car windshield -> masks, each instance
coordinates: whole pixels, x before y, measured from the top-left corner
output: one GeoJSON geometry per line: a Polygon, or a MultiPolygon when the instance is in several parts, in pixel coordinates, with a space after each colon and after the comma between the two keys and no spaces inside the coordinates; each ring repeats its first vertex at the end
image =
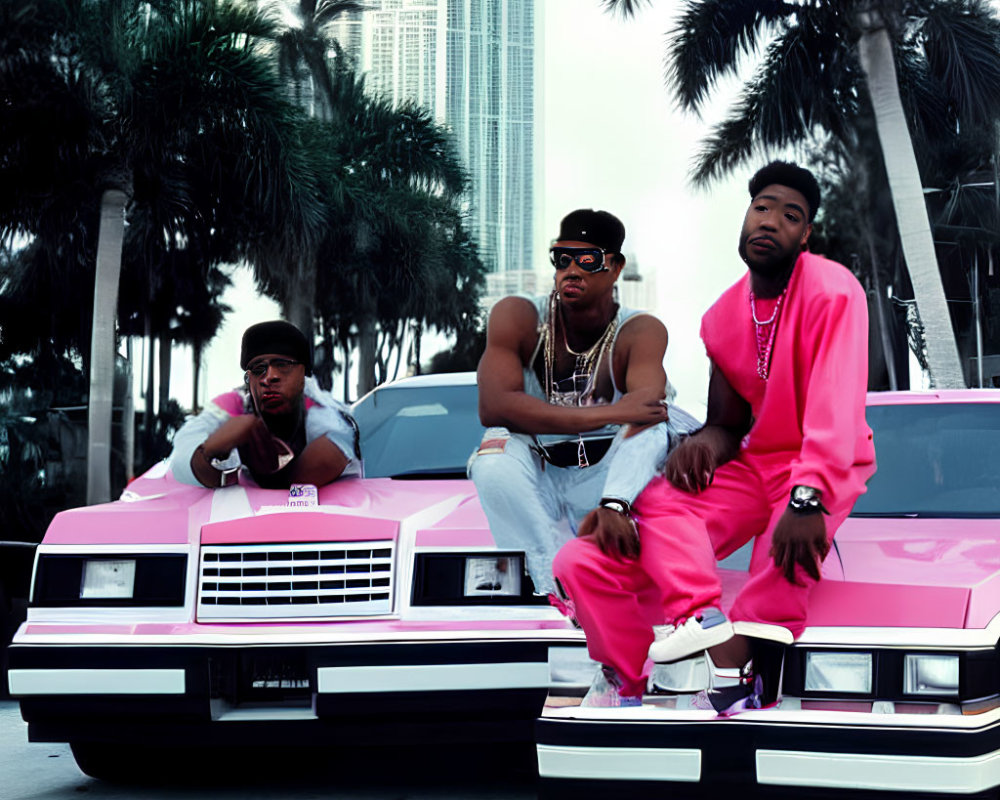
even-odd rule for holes
{"type": "Polygon", "coordinates": [[[926,404],[868,406],[867,419],[874,432],[878,470],[869,482],[867,493],[859,498],[852,514],[856,516],[904,516],[959,517],[1000,516],[1000,414],[995,403],[936,403],[926,404]]]}
{"type": "Polygon", "coordinates": [[[458,386],[390,386],[377,390],[355,405],[354,414],[361,432],[361,446],[366,477],[381,477],[427,475],[463,476],[468,458],[481,440],[484,427],[479,423],[476,385],[470,384],[458,386]]]}

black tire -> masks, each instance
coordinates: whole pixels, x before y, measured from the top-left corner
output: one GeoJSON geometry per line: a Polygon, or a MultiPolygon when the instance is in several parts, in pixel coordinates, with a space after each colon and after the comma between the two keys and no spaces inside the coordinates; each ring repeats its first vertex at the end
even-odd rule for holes
{"type": "Polygon", "coordinates": [[[15,616],[8,598],[2,579],[0,577],[0,700],[5,700],[10,698],[7,678],[8,662],[7,648],[16,629],[15,616]]]}
{"type": "Polygon", "coordinates": [[[155,754],[152,749],[104,742],[70,742],[70,748],[78,767],[84,774],[97,779],[114,783],[148,783],[154,781],[156,777],[154,761],[155,754]]]}

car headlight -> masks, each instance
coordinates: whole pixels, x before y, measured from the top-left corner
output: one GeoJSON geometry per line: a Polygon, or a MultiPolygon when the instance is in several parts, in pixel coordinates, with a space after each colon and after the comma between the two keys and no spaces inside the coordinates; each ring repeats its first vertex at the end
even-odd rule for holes
{"type": "Polygon", "coordinates": [[[81,586],[79,595],[80,599],[89,599],[132,598],[134,593],[136,565],[135,559],[87,559],[83,561],[81,586]]]}
{"type": "Polygon", "coordinates": [[[850,694],[871,694],[873,685],[872,656],[871,652],[854,652],[812,651],[806,653],[804,689],[808,692],[832,692],[850,694]]]}
{"type": "Polygon", "coordinates": [[[43,553],[39,555],[36,569],[32,606],[43,607],[137,606],[141,607],[180,606],[184,604],[187,564],[187,555],[161,553],[139,554],[132,553],[91,555],[43,553]]]}
{"type": "Polygon", "coordinates": [[[959,655],[931,654],[907,654],[904,659],[904,693],[908,695],[925,696],[958,696],[959,686],[959,655]]]}
{"type": "Polygon", "coordinates": [[[524,557],[522,553],[478,553],[471,554],[418,553],[415,563],[413,605],[458,605],[521,604],[535,602],[530,581],[524,573],[524,557]]]}

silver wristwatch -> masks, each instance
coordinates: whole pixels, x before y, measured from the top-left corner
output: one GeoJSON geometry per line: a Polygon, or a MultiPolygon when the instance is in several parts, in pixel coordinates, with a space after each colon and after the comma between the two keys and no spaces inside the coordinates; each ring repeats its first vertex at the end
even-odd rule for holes
{"type": "Polygon", "coordinates": [[[209,464],[218,471],[219,477],[219,487],[224,488],[238,483],[238,474],[241,466],[228,466],[227,463],[231,459],[222,460],[215,458],[211,458],[209,464]]]}
{"type": "Polygon", "coordinates": [[[812,487],[801,485],[792,487],[789,507],[793,512],[806,514],[807,513],[822,512],[826,511],[822,504],[820,491],[812,487]]]}

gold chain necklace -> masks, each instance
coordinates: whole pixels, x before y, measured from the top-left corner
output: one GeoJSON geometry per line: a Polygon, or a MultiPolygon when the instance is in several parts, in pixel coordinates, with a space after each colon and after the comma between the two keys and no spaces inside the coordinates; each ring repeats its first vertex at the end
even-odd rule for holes
{"type": "Polygon", "coordinates": [[[616,315],[612,317],[603,333],[590,348],[582,352],[575,351],[569,346],[563,325],[563,345],[566,351],[576,359],[574,372],[572,376],[573,388],[570,392],[560,391],[554,378],[556,327],[556,320],[559,315],[558,294],[553,290],[549,300],[549,312],[547,321],[542,331],[545,366],[545,391],[547,400],[551,403],[566,406],[571,399],[573,405],[579,405],[582,399],[592,393],[596,379],[597,368],[614,339],[617,328],[616,315]],[[578,388],[580,382],[584,383],[582,388],[578,388]]]}

